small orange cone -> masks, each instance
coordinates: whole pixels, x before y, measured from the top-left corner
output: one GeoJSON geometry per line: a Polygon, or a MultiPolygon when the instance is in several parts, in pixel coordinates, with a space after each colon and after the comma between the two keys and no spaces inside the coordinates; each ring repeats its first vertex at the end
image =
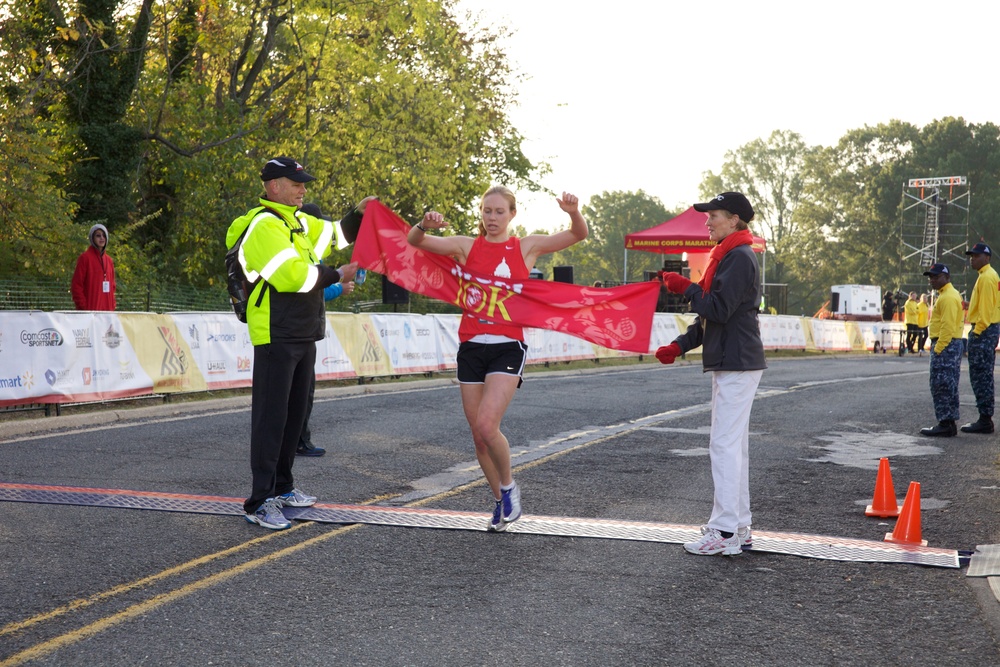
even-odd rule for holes
{"type": "Polygon", "coordinates": [[[867,506],[865,512],[866,516],[887,518],[888,517],[898,517],[902,507],[898,506],[892,480],[888,458],[881,458],[879,464],[872,504],[867,506]]]}
{"type": "Polygon", "coordinates": [[[927,541],[921,539],[920,496],[920,484],[916,482],[911,482],[895,528],[893,532],[886,534],[884,541],[888,542],[921,546],[927,546],[927,541]]]}

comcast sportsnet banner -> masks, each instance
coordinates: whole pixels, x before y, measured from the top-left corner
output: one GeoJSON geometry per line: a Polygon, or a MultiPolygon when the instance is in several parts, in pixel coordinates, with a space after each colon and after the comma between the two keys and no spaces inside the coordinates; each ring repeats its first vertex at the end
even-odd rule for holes
{"type": "Polygon", "coordinates": [[[128,340],[124,337],[116,315],[103,313],[72,313],[29,311],[6,311],[0,314],[0,406],[20,405],[30,403],[64,403],[107,400],[151,393],[152,381],[139,365],[128,340]]]}
{"type": "Polygon", "coordinates": [[[391,281],[409,290],[456,305],[482,319],[563,332],[612,349],[645,353],[649,351],[650,332],[660,289],[659,282],[645,282],[613,288],[595,288],[537,280],[517,281],[469,273],[453,259],[422,251],[409,245],[407,237],[410,227],[394,213],[378,201],[368,203],[352,257],[360,266],[387,275],[391,281]]]}

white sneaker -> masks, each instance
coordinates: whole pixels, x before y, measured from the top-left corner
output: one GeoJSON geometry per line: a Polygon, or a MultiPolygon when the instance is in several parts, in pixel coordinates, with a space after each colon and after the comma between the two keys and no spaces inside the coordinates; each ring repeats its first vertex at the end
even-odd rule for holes
{"type": "Polygon", "coordinates": [[[690,553],[697,555],[737,555],[741,553],[740,539],[738,535],[734,534],[728,538],[724,538],[718,530],[713,528],[704,527],[704,531],[702,536],[698,541],[684,544],[684,549],[690,553]]]}
{"type": "Polygon", "coordinates": [[[501,491],[502,519],[503,523],[510,523],[515,521],[520,517],[522,512],[521,507],[520,491],[518,486],[515,482],[511,489],[501,491]]]}
{"type": "MultiPolygon", "coordinates": [[[[750,526],[747,526],[738,528],[737,535],[739,538],[741,548],[752,548],[752,531],[750,526]]],[[[702,525],[700,528],[701,535],[705,535],[711,529],[706,525],[702,525]]]]}
{"type": "Polygon", "coordinates": [[[297,488],[295,488],[290,492],[276,496],[276,500],[283,506],[294,507],[308,507],[314,505],[317,501],[317,497],[306,494],[297,488]]]}

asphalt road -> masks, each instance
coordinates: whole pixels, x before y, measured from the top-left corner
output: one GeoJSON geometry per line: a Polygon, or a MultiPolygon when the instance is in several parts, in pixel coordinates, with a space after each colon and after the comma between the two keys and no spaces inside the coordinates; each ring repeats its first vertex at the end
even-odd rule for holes
{"type": "MultiPolygon", "coordinates": [[[[1000,606],[982,578],[969,578],[963,569],[830,561],[752,551],[733,558],[691,556],[678,544],[301,522],[285,532],[269,532],[235,517],[0,501],[0,665],[631,665],[1000,665],[1000,606]]],[[[771,360],[751,418],[751,490],[755,529],[881,540],[895,522],[864,517],[864,506],[872,501],[878,458],[888,455],[900,503],[910,480],[921,482],[923,536],[931,546],[968,550],[1000,541],[999,435],[930,439],[917,437],[918,428],[934,423],[927,385],[927,358],[870,355],[771,360]]],[[[648,365],[529,375],[505,421],[527,514],[702,524],[712,509],[707,449],[711,379],[697,365],[648,365]]],[[[0,482],[243,497],[249,491],[247,400],[229,400],[0,423],[0,482]]],[[[328,449],[326,457],[296,460],[297,484],[327,502],[418,506],[482,512],[484,525],[492,498],[478,477],[456,386],[448,380],[319,391],[312,422],[315,443],[328,449]]],[[[962,417],[972,421],[976,412],[966,373],[962,378],[962,417]]]]}

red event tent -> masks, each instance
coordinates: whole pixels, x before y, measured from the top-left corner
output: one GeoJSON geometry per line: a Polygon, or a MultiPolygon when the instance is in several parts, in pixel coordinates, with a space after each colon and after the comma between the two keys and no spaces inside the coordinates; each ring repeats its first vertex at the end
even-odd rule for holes
{"type": "MultiPolygon", "coordinates": [[[[667,221],[648,229],[626,235],[625,240],[625,250],[637,250],[665,254],[698,253],[708,253],[716,244],[709,237],[705,222],[708,215],[691,207],[679,215],[667,221]]],[[[755,252],[763,252],[765,248],[765,240],[754,234],[752,247],[755,252]]]]}
{"type": "MultiPolygon", "coordinates": [[[[697,259],[688,258],[692,280],[699,280],[708,262],[708,254],[716,244],[710,240],[708,231],[705,224],[708,215],[691,207],[679,215],[667,221],[648,229],[626,235],[623,281],[627,282],[627,250],[637,250],[665,254],[702,253],[697,259]]],[[[763,238],[753,235],[752,249],[758,253],[765,251],[766,244],[763,238]]]]}

